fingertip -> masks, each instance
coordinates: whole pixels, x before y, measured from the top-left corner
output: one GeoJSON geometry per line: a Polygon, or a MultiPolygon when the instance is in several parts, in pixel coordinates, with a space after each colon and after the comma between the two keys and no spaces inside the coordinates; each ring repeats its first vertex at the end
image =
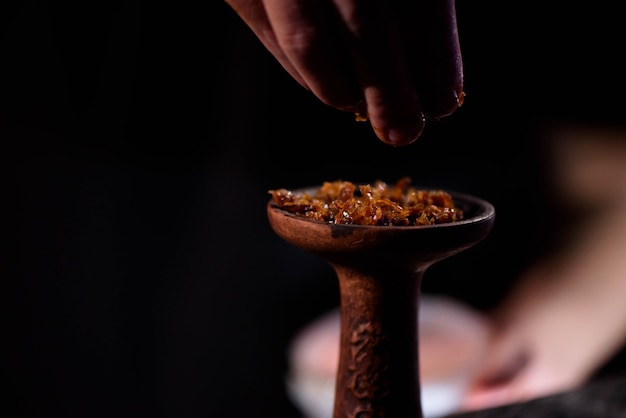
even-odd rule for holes
{"type": "Polygon", "coordinates": [[[452,114],[460,107],[461,107],[465,99],[465,92],[461,89],[447,89],[436,96],[436,100],[434,102],[432,111],[428,112],[427,117],[430,120],[437,121],[452,114]]]}
{"type": "Polygon", "coordinates": [[[406,146],[416,141],[421,135],[424,129],[426,121],[424,114],[421,111],[412,117],[407,119],[400,123],[386,126],[380,126],[372,122],[372,126],[377,136],[382,142],[395,147],[406,146]]]}
{"type": "Polygon", "coordinates": [[[382,142],[395,147],[399,147],[408,145],[416,141],[421,135],[423,131],[423,125],[420,126],[412,127],[408,129],[404,128],[395,128],[384,130],[374,128],[379,138],[382,142]]]}

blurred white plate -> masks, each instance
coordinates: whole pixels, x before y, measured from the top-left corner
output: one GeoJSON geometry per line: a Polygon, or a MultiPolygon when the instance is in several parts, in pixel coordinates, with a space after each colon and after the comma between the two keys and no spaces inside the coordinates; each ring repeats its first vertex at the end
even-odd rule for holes
{"type": "MultiPolygon", "coordinates": [[[[458,410],[468,382],[484,355],[490,331],[489,325],[484,317],[470,308],[450,298],[422,295],[420,302],[419,326],[421,390],[424,418],[437,418],[458,410]]],[[[302,412],[305,418],[332,418],[336,371],[338,363],[340,327],[339,309],[335,309],[315,320],[300,331],[293,339],[288,349],[289,370],[286,380],[288,393],[294,403],[302,412]]]]}

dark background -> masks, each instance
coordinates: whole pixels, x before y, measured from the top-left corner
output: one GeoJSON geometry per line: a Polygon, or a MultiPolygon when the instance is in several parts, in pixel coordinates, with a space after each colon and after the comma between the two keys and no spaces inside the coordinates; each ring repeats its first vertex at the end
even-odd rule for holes
{"type": "Polygon", "coordinates": [[[3,171],[2,263],[0,372],[6,385],[2,404],[7,417],[298,417],[285,393],[286,347],[291,337],[302,326],[339,302],[335,278],[328,265],[281,242],[270,230],[264,211],[269,189],[317,184],[325,180],[392,181],[409,174],[417,185],[433,185],[482,196],[496,205],[497,221],[493,233],[480,245],[434,266],[426,274],[423,291],[452,295],[482,310],[495,306],[519,272],[557,239],[561,212],[553,205],[542,157],[543,139],[555,123],[570,122],[620,126],[624,122],[622,49],[622,25],[616,5],[531,2],[508,3],[462,0],[457,5],[464,56],[467,100],[453,116],[427,126],[424,136],[408,148],[394,149],[376,140],[368,124],[355,123],[352,116],[326,107],[293,82],[224,2],[40,1],[4,2],[0,8],[0,146],[3,171]]]}

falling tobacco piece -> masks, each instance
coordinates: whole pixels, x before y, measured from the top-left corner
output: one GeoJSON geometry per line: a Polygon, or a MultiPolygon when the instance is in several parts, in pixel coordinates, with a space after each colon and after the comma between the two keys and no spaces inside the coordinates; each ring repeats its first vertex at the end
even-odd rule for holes
{"type": "Polygon", "coordinates": [[[356,185],[348,181],[337,180],[332,182],[324,182],[320,189],[304,192],[296,192],[285,189],[270,190],[273,200],[279,208],[302,217],[326,223],[341,224],[392,226],[407,226],[439,224],[453,222],[463,219],[463,211],[456,207],[450,194],[442,190],[425,190],[411,187],[411,178],[403,177],[391,187],[379,180],[372,185],[356,185]]]}

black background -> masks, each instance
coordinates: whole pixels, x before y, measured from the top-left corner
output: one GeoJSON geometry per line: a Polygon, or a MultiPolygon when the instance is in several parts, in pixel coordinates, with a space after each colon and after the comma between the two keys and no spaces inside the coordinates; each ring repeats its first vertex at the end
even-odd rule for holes
{"type": "Polygon", "coordinates": [[[493,233],[480,245],[430,268],[424,282],[424,292],[449,294],[484,310],[495,305],[524,266],[548,249],[558,230],[559,213],[552,203],[542,158],[543,140],[553,123],[568,122],[619,125],[624,123],[621,26],[616,6],[535,2],[504,3],[462,0],[457,4],[465,67],[467,102],[453,116],[428,126],[422,138],[407,148],[393,149],[377,141],[367,124],[356,123],[351,116],[326,107],[291,80],[226,4],[218,1],[4,2],[0,9],[0,153],[4,170],[2,186],[3,206],[2,317],[1,371],[9,389],[3,394],[7,417],[298,417],[284,390],[287,342],[300,327],[338,303],[334,273],[322,262],[289,246],[272,234],[264,214],[269,188],[298,187],[340,178],[353,181],[394,180],[409,174],[416,185],[434,185],[478,195],[495,204],[498,218],[493,233]]]}

